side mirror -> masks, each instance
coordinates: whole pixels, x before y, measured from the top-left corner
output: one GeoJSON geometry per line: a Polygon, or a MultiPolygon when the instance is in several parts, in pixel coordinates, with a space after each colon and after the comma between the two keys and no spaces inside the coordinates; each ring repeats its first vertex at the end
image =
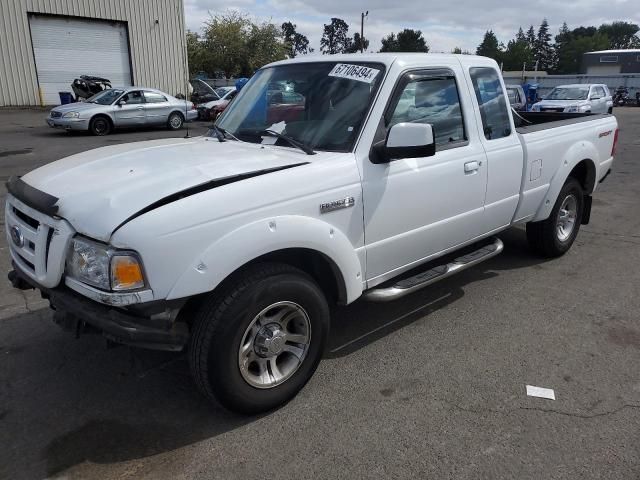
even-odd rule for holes
{"type": "Polygon", "coordinates": [[[387,163],[393,160],[408,158],[417,158],[433,156],[435,153],[435,138],[432,124],[410,123],[398,123],[389,130],[385,141],[375,144],[372,148],[372,155],[370,155],[372,163],[387,163]]]}
{"type": "Polygon", "coordinates": [[[120,107],[121,107],[126,104],[126,101],[122,100],[118,101],[117,105],[120,107]]]}

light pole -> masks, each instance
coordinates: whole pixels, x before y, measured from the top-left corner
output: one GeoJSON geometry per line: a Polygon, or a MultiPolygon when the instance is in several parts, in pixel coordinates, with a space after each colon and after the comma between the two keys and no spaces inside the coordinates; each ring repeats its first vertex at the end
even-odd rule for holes
{"type": "Polygon", "coordinates": [[[369,12],[367,11],[361,13],[361,22],[360,49],[362,54],[364,50],[364,38],[363,34],[364,22],[365,17],[367,17],[369,12]]]}

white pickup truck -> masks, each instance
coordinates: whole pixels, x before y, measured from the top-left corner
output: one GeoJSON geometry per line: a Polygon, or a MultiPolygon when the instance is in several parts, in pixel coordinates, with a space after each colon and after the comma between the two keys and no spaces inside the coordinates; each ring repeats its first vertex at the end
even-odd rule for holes
{"type": "Polygon", "coordinates": [[[618,129],[614,115],[524,114],[512,117],[498,65],[490,59],[472,56],[420,54],[377,54],[302,58],[270,64],[259,70],[205,137],[161,140],[104,147],[56,161],[8,182],[5,219],[13,267],[8,276],[16,288],[38,288],[50,301],[56,322],[79,333],[96,330],[113,342],[156,349],[188,350],[192,373],[201,392],[230,409],[248,414],[271,409],[293,397],[311,377],[321,359],[328,335],[331,304],[348,304],[362,297],[370,302],[394,300],[501,253],[504,244],[494,235],[514,225],[525,224],[532,248],[543,256],[560,256],[570,248],[581,224],[589,221],[592,193],[611,168],[618,129]],[[275,88],[297,99],[290,104],[266,101],[275,88]]]}

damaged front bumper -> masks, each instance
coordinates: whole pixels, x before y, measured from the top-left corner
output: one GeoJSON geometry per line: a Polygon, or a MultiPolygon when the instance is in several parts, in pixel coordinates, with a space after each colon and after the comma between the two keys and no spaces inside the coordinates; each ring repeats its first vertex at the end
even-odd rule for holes
{"type": "Polygon", "coordinates": [[[36,288],[41,291],[43,297],[49,300],[51,307],[55,311],[54,320],[66,330],[73,330],[77,334],[97,331],[113,342],[138,347],[158,350],[179,351],[183,349],[189,338],[189,327],[183,322],[177,322],[172,318],[162,315],[162,311],[177,310],[178,305],[163,305],[167,302],[155,302],[145,305],[136,305],[134,311],[101,304],[76,293],[68,288],[49,289],[38,284],[15,268],[9,273],[8,278],[14,287],[23,290],[36,288]]]}

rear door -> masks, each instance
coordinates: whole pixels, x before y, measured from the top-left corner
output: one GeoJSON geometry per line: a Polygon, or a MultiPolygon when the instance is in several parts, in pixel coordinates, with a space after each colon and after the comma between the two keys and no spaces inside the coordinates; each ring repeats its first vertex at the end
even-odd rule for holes
{"type": "Polygon", "coordinates": [[[167,122],[171,106],[167,97],[157,92],[144,91],[146,122],[150,124],[163,124],[167,122]]]}
{"type": "Polygon", "coordinates": [[[524,154],[512,120],[501,75],[494,67],[488,66],[472,67],[468,70],[475,99],[476,119],[481,127],[480,138],[486,154],[488,172],[485,205],[484,234],[510,224],[519,201],[523,169],[524,154]]]}
{"type": "Polygon", "coordinates": [[[123,127],[136,126],[143,125],[146,121],[146,117],[143,92],[139,90],[131,91],[121,97],[116,104],[115,111],[115,122],[116,126],[123,127]]]}

